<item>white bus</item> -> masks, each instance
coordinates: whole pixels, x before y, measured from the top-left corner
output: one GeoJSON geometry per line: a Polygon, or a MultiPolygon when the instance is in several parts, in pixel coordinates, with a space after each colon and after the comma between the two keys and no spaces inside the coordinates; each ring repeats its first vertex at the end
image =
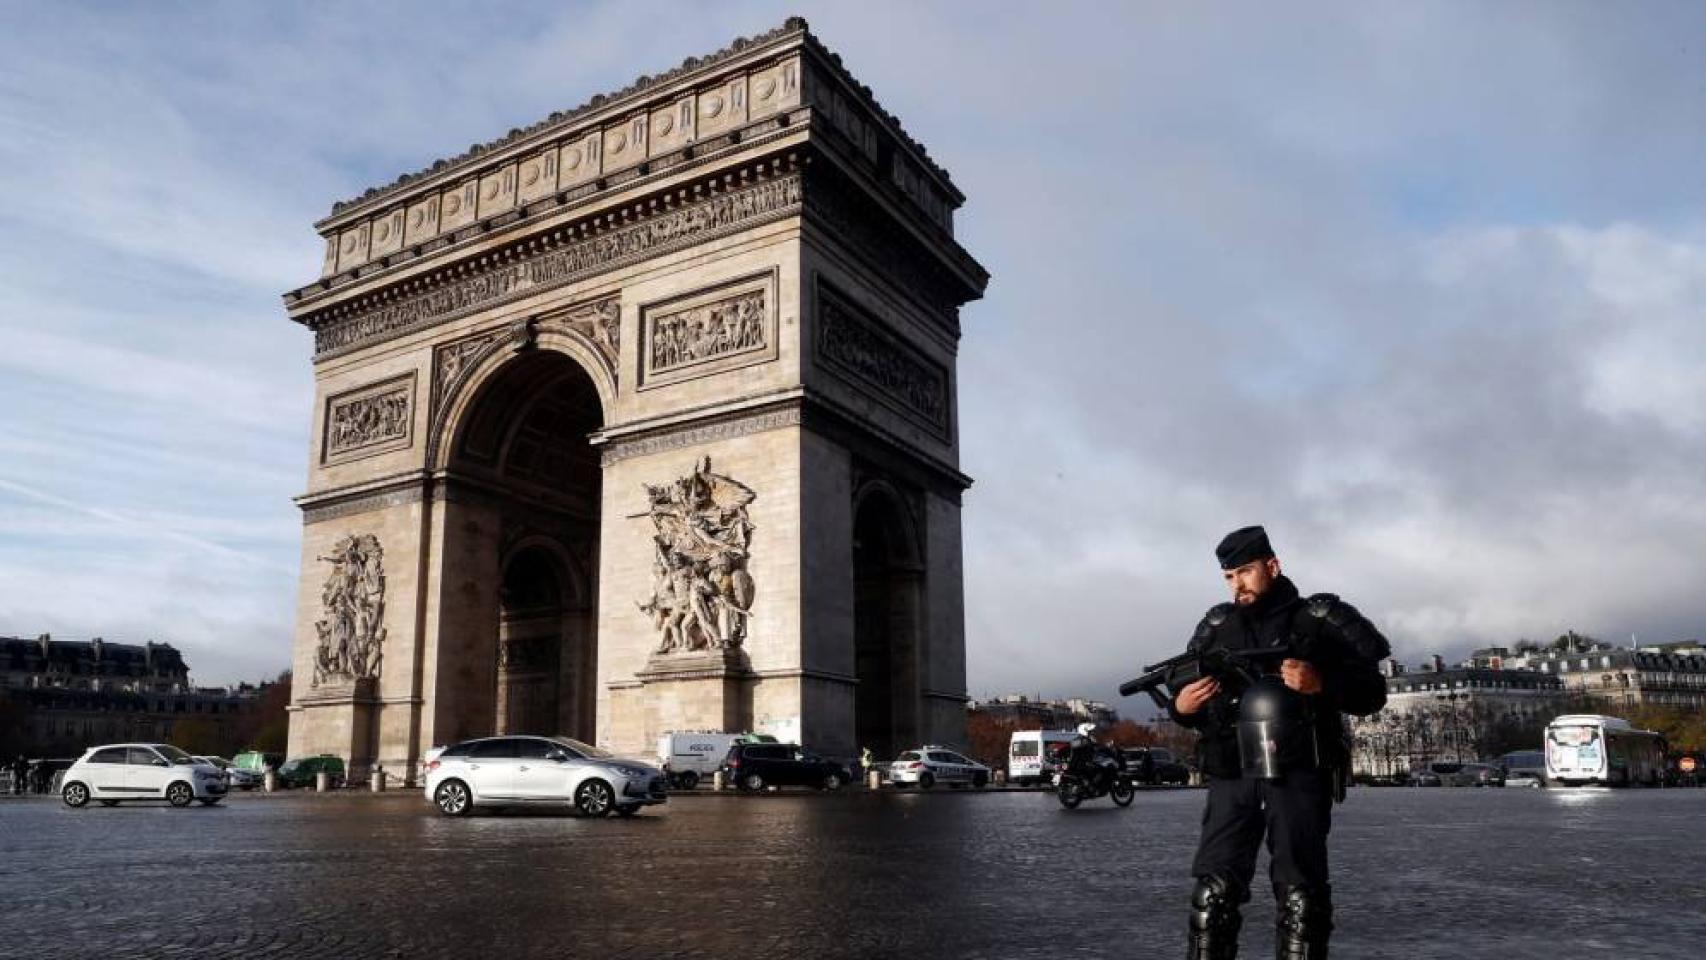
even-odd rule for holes
{"type": "Polygon", "coordinates": [[[1023,785],[1041,782],[1045,773],[1044,765],[1050,760],[1051,751],[1069,746],[1076,735],[1074,731],[1026,730],[1012,732],[1009,749],[1008,778],[1010,783],[1023,785]]]}
{"type": "Polygon", "coordinates": [[[1656,786],[1661,782],[1664,772],[1664,740],[1658,733],[1633,727],[1624,719],[1598,715],[1565,715],[1555,719],[1548,725],[1545,735],[1545,767],[1548,782],[1566,786],[1597,785],[1624,786],[1638,784],[1656,786]]]}

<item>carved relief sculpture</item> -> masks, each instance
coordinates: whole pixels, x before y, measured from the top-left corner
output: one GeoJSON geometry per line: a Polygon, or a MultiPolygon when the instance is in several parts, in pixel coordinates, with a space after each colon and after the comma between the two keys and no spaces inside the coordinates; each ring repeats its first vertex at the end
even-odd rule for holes
{"type": "Polygon", "coordinates": [[[330,415],[328,450],[333,454],[407,436],[410,406],[407,388],[399,388],[392,391],[335,405],[330,415]]]}
{"type": "Polygon", "coordinates": [[[709,457],[700,460],[693,473],[665,486],[645,485],[654,529],[653,595],[638,608],[651,617],[660,637],[657,655],[738,648],[743,644],[756,587],[747,567],[752,529],[746,508],[757,496],[751,489],[729,477],[713,473],[709,457]]]}
{"type": "Polygon", "coordinates": [[[823,359],[891,405],[940,432],[946,430],[948,418],[948,378],[941,366],[920,356],[880,324],[834,294],[826,287],[820,287],[818,351],[823,359]]]}
{"type": "Polygon", "coordinates": [[[408,446],[411,442],[414,405],[414,374],[408,374],[330,397],[327,401],[322,446],[322,460],[328,462],[338,459],[348,459],[408,446]]]}
{"type": "Polygon", "coordinates": [[[378,677],[385,631],[383,624],[385,583],[380,543],[374,534],[344,537],[333,548],[331,555],[317,558],[334,566],[322,589],[322,611],[324,618],[315,623],[318,639],[311,682],[315,688],[325,683],[350,682],[378,677]]]}
{"type": "Polygon", "coordinates": [[[649,370],[665,371],[731,355],[762,349],[766,346],[765,290],[759,288],[728,299],[655,318],[650,325],[649,370]]]}

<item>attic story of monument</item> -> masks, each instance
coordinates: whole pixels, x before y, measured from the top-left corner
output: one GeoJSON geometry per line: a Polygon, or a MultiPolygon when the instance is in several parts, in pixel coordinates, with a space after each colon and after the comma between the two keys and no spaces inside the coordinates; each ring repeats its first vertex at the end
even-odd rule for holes
{"type": "Polygon", "coordinates": [[[963,739],[965,684],[960,505],[970,480],[958,470],[956,363],[962,305],[980,296],[989,277],[954,239],[954,212],[964,200],[950,178],[797,19],[338,204],[317,226],[327,245],[320,278],[283,296],[290,318],[313,331],[315,394],[293,666],[301,682],[291,708],[291,754],[338,753],[353,767],[412,771],[429,747],[498,732],[562,733],[637,754],[670,729],[761,730],[841,755],[963,739]]]}

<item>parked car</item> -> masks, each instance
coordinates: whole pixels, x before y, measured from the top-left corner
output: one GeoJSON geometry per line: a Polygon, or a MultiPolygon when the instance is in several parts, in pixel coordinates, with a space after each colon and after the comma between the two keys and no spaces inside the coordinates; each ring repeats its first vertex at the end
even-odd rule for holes
{"type": "Polygon", "coordinates": [[[232,768],[254,774],[258,782],[264,780],[264,773],[269,769],[276,771],[285,762],[282,754],[248,750],[237,754],[232,760],[232,768]]]}
{"type": "Polygon", "coordinates": [[[90,748],[65,771],[62,777],[61,797],[69,807],[82,807],[92,799],[108,807],[124,801],[147,800],[164,800],[173,806],[182,807],[198,800],[205,805],[215,804],[226,795],[228,787],[224,773],[214,765],[203,762],[172,745],[139,743],[107,745],[90,748]]]}
{"type": "Polygon", "coordinates": [[[1407,782],[1409,786],[1422,787],[1438,787],[1443,786],[1442,776],[1430,766],[1420,766],[1412,769],[1409,774],[1407,782]]]}
{"type": "Polygon", "coordinates": [[[1518,786],[1541,788],[1545,787],[1545,756],[1543,751],[1516,751],[1505,754],[1499,759],[1498,764],[1504,773],[1505,786],[1518,786]]]}
{"type": "Polygon", "coordinates": [[[427,799],[442,813],[451,817],[471,814],[476,807],[490,807],[571,804],[583,814],[600,818],[613,812],[623,817],[632,816],[645,806],[666,803],[668,792],[667,778],[659,768],[641,762],[618,758],[606,751],[566,737],[506,736],[470,740],[431,753],[425,764],[427,799]]]}
{"type": "Polygon", "coordinates": [[[236,768],[231,761],[215,756],[196,755],[196,759],[214,765],[226,774],[228,787],[232,789],[252,790],[261,783],[261,776],[252,772],[236,768]]]}
{"type": "Polygon", "coordinates": [[[1410,782],[1414,786],[1477,787],[1504,786],[1504,776],[1502,771],[1494,765],[1481,763],[1449,761],[1434,761],[1412,768],[1410,782]]]}
{"type": "Polygon", "coordinates": [[[1157,747],[1126,748],[1122,751],[1128,768],[1137,782],[1153,785],[1177,784],[1186,786],[1190,781],[1191,768],[1177,760],[1169,749],[1157,747]]]}
{"type": "Polygon", "coordinates": [[[930,789],[937,783],[959,786],[970,785],[981,789],[989,783],[991,775],[990,767],[942,746],[926,745],[914,750],[905,751],[892,763],[888,765],[888,780],[895,785],[915,785],[922,789],[930,789]]]}
{"type": "Polygon", "coordinates": [[[746,791],[757,791],[772,786],[808,786],[834,791],[851,782],[853,775],[847,764],[825,759],[797,744],[745,743],[731,746],[720,768],[726,779],[746,791]]]}
{"type": "Polygon", "coordinates": [[[280,786],[286,788],[311,787],[315,785],[317,773],[324,771],[328,774],[330,786],[334,789],[343,787],[345,776],[345,767],[342,759],[334,755],[324,754],[316,756],[286,760],[277,770],[277,781],[280,786]]]}
{"type": "Polygon", "coordinates": [[[1478,763],[1465,763],[1455,785],[1482,787],[1505,787],[1505,772],[1496,764],[1478,763]]]}

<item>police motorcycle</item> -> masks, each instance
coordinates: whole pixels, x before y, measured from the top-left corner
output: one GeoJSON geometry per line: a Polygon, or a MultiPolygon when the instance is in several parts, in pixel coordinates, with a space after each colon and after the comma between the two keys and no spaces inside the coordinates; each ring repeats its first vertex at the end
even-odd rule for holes
{"type": "Polygon", "coordinates": [[[1127,807],[1134,801],[1136,791],[1133,780],[1121,754],[1116,750],[1097,744],[1092,737],[1095,727],[1092,723],[1081,724],[1062,761],[1057,766],[1052,777],[1052,785],[1060,804],[1067,809],[1075,809],[1085,800],[1108,796],[1120,807],[1127,807]]]}
{"type": "MultiPolygon", "coordinates": [[[[1284,646],[1234,651],[1219,649],[1189,652],[1146,667],[1144,675],[1119,686],[1122,697],[1145,693],[1164,712],[1182,688],[1204,677],[1214,677],[1231,694],[1238,712],[1236,730],[1243,775],[1250,778],[1277,779],[1285,765],[1301,761],[1315,767],[1321,758],[1321,746],[1315,741],[1313,720],[1306,702],[1287,688],[1276,670],[1285,658],[1309,659],[1307,645],[1295,642],[1284,646]]],[[[1344,771],[1336,770],[1335,801],[1343,802],[1346,783],[1344,771]]]]}

